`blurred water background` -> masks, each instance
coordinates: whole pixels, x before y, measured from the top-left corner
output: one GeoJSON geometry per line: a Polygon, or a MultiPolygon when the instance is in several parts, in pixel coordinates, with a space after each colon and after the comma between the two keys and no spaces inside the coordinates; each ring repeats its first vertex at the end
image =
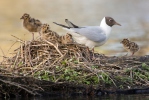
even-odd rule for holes
{"type": "MultiPolygon", "coordinates": [[[[148,43],[149,35],[149,0],[1,0],[0,3],[0,49],[1,47],[0,54],[0,60],[2,60],[2,56],[12,56],[12,51],[18,47],[19,47],[20,43],[18,42],[16,43],[17,39],[11,36],[12,35],[13,35],[23,40],[31,40],[32,38],[32,34],[30,34],[27,30],[23,28],[22,21],[20,18],[24,13],[29,13],[31,16],[40,20],[44,23],[46,23],[50,24],[51,29],[57,32],[61,35],[68,33],[64,30],[60,28],[62,27],[57,26],[52,23],[54,21],[60,23],[65,24],[64,19],[68,19],[74,23],[80,26],[93,26],[100,25],[100,23],[101,19],[105,16],[109,16],[113,17],[116,21],[122,25],[123,26],[114,26],[112,30],[112,33],[108,41],[102,46],[95,49],[96,52],[103,53],[107,55],[116,55],[121,56],[125,54],[126,52],[123,48],[120,42],[123,38],[128,38],[133,41],[134,41],[139,44],[140,48],[140,51],[135,55],[144,55],[149,54],[149,47],[148,43]]],[[[38,34],[36,34],[37,38],[38,34]]]]}
{"type": "Polygon", "coordinates": [[[24,98],[10,99],[13,100],[149,100],[149,95],[147,94],[139,94],[135,95],[112,95],[98,96],[94,97],[93,95],[93,97],[81,96],[66,97],[38,97],[28,98],[24,98]]]}

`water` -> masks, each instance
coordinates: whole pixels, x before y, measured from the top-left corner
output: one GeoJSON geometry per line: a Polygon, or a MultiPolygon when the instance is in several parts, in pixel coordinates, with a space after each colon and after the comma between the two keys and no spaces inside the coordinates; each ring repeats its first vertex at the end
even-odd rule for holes
{"type": "Polygon", "coordinates": [[[139,94],[137,95],[108,95],[96,97],[86,97],[82,96],[72,97],[66,97],[68,98],[64,97],[41,97],[27,98],[22,98],[18,99],[20,98],[14,99],[11,100],[149,100],[149,95],[147,94],[143,94],[145,95],[141,94],[141,95],[139,94]]]}

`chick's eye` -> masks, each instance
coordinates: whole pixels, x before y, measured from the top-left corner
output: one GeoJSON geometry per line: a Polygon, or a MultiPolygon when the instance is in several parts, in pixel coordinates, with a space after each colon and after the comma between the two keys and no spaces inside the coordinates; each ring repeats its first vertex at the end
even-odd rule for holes
{"type": "Polygon", "coordinates": [[[28,18],[27,14],[25,17],[26,18],[28,18]]]}

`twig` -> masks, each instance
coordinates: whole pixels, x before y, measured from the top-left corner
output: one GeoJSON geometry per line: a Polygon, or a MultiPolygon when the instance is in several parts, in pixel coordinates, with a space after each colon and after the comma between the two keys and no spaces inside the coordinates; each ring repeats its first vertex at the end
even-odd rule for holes
{"type": "Polygon", "coordinates": [[[18,42],[16,40],[11,46],[8,51],[9,52],[12,47],[18,42]]]}
{"type": "Polygon", "coordinates": [[[15,66],[17,62],[20,52],[21,51],[18,51],[16,57],[15,62],[14,60],[13,68],[17,68],[15,66]]]}
{"type": "MultiPolygon", "coordinates": [[[[51,65],[51,66],[54,65],[57,61],[57,64],[59,60],[63,59],[66,55],[66,52],[65,54],[54,61],[51,65]]],[[[51,67],[53,68],[55,66],[51,67]]]]}
{"type": "Polygon", "coordinates": [[[63,55],[60,51],[57,46],[56,46],[52,43],[46,40],[42,40],[45,42],[55,47],[55,48],[62,57],[63,55]]]}
{"type": "Polygon", "coordinates": [[[13,35],[10,35],[13,37],[19,40],[20,40],[20,42],[24,43],[24,41],[17,37],[13,35]]]}
{"type": "Polygon", "coordinates": [[[3,52],[3,57],[7,57],[6,56],[4,52],[1,47],[0,47],[2,54],[3,52]]]}
{"type": "Polygon", "coordinates": [[[37,69],[40,65],[44,64],[49,58],[46,59],[34,67],[33,69],[37,69]]]}

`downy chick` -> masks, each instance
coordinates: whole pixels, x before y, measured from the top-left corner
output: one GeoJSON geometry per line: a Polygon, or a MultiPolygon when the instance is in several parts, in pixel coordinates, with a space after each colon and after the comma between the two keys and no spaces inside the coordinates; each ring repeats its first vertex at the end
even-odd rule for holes
{"type": "Polygon", "coordinates": [[[40,35],[40,31],[42,24],[38,19],[31,18],[29,14],[25,13],[20,19],[23,19],[23,26],[30,32],[32,32],[33,38],[34,41],[34,32],[39,32],[40,35]]]}
{"type": "Polygon", "coordinates": [[[59,35],[55,32],[51,30],[50,31],[50,26],[47,24],[43,24],[41,28],[41,31],[39,31],[43,34],[41,35],[42,39],[44,39],[50,41],[58,42],[59,40],[59,35]]]}
{"type": "Polygon", "coordinates": [[[132,55],[133,56],[139,49],[138,43],[137,45],[135,42],[132,42],[128,39],[124,39],[120,42],[123,44],[124,49],[126,49],[128,53],[129,51],[132,55]]]}
{"type": "Polygon", "coordinates": [[[73,43],[73,39],[71,34],[67,33],[66,35],[60,37],[61,43],[64,44],[73,43]]]}

